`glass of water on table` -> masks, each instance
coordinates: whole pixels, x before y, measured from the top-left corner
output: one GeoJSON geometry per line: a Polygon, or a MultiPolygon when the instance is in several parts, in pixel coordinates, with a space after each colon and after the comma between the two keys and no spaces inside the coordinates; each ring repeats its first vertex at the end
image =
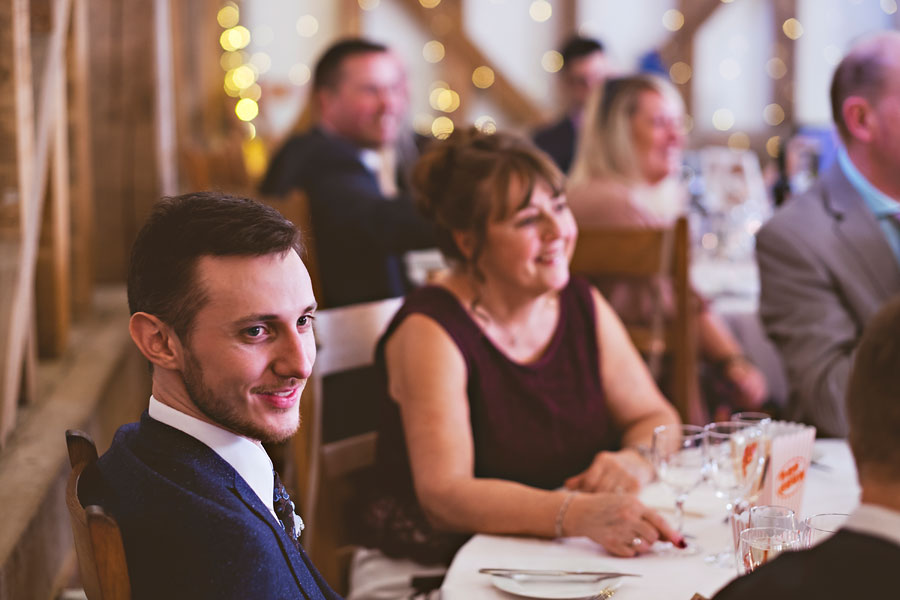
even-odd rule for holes
{"type": "MultiPolygon", "coordinates": [[[[654,429],[651,451],[651,457],[658,479],[675,493],[676,529],[683,535],[684,505],[687,495],[703,481],[707,462],[706,453],[706,433],[702,427],[690,425],[664,425],[654,429]]],[[[686,548],[677,551],[681,554],[695,554],[700,551],[696,544],[688,543],[686,548]]]]}

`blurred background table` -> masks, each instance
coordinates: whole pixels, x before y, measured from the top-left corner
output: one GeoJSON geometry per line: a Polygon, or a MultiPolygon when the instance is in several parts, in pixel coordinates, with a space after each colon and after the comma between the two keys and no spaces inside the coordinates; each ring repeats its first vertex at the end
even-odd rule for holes
{"type": "MultiPolygon", "coordinates": [[[[636,558],[617,558],[608,554],[598,545],[586,538],[569,538],[562,540],[545,540],[519,537],[476,535],[457,553],[441,589],[443,600],[501,600],[513,597],[492,586],[490,576],[478,573],[479,568],[490,567],[582,570],[612,570],[641,574],[642,578],[626,578],[615,595],[616,600],[656,600],[660,598],[688,600],[697,592],[709,598],[736,576],[736,569],[712,566],[704,561],[705,554],[719,551],[733,543],[730,527],[724,520],[725,510],[723,501],[715,497],[711,488],[705,484],[690,495],[686,503],[685,530],[700,547],[700,552],[694,556],[674,555],[668,556],[646,555],[636,558]]],[[[859,491],[854,464],[847,443],[842,440],[818,440],[815,445],[812,464],[807,473],[801,517],[828,512],[851,512],[859,503],[859,491]]],[[[654,482],[640,494],[642,502],[660,511],[671,522],[674,517],[674,496],[660,484],[654,482]]]]}

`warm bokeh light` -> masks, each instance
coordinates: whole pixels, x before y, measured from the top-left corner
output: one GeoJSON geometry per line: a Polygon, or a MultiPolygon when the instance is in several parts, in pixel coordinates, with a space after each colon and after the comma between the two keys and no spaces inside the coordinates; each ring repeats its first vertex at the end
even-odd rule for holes
{"type": "Polygon", "coordinates": [[[242,146],[245,170],[250,177],[255,178],[261,177],[265,171],[267,163],[267,153],[265,143],[255,135],[255,127],[248,123],[248,127],[254,127],[251,131],[251,137],[243,142],[242,146]]]}
{"type": "Polygon", "coordinates": [[[552,73],[558,72],[563,67],[563,57],[557,50],[549,50],[542,55],[541,64],[545,71],[552,73]]]}
{"type": "Polygon", "coordinates": [[[312,37],[319,31],[319,21],[313,16],[308,14],[299,17],[296,23],[296,29],[298,34],[303,37],[312,37]]]}
{"type": "Polygon", "coordinates": [[[260,74],[266,73],[271,68],[271,58],[267,53],[261,52],[257,52],[252,55],[249,62],[256,70],[260,74]]]}
{"type": "Polygon", "coordinates": [[[380,3],[380,0],[357,0],[358,4],[362,10],[372,10],[378,7],[380,3]]]}
{"type": "Polygon", "coordinates": [[[475,86],[481,89],[486,89],[493,85],[495,78],[494,70],[487,66],[480,66],[475,68],[472,75],[472,81],[475,86]]]}
{"type": "Polygon", "coordinates": [[[230,79],[234,86],[235,87],[240,90],[248,88],[256,82],[256,74],[250,66],[246,65],[242,65],[226,73],[226,80],[230,79]]]}
{"type": "Polygon", "coordinates": [[[803,35],[804,31],[803,27],[799,21],[795,18],[789,18],[783,23],[782,30],[787,37],[792,40],[797,40],[803,35]]]}
{"type": "Polygon", "coordinates": [[[776,126],[782,123],[785,117],[785,111],[778,103],[773,103],[766,106],[763,112],[763,116],[766,123],[772,126],[776,126]]]}
{"type": "Polygon", "coordinates": [[[434,109],[449,113],[453,112],[459,108],[460,102],[458,93],[451,89],[445,88],[439,88],[432,91],[430,96],[431,104],[434,109]]]}
{"type": "Polygon", "coordinates": [[[225,72],[236,68],[244,63],[244,57],[242,52],[224,52],[220,58],[220,65],[225,72]]]}
{"type": "Polygon", "coordinates": [[[681,85],[686,83],[692,78],[692,69],[687,63],[680,61],[676,62],[670,67],[669,72],[670,77],[674,83],[681,85]]]}
{"type": "Polygon", "coordinates": [[[431,40],[424,45],[422,53],[425,60],[430,63],[438,63],[445,57],[445,49],[443,44],[436,40],[431,40]]]}
{"type": "Polygon", "coordinates": [[[490,115],[482,115],[475,120],[474,125],[481,132],[488,134],[494,134],[497,130],[497,125],[495,120],[490,115]]]}
{"type": "Polygon", "coordinates": [[[440,116],[435,118],[431,126],[431,132],[434,137],[438,139],[446,139],[454,131],[454,124],[452,120],[445,116],[440,116]]]}
{"type": "Polygon", "coordinates": [[[894,0],[880,0],[880,7],[886,14],[891,15],[895,14],[897,12],[898,8],[897,2],[894,0]]]}
{"type": "Polygon", "coordinates": [[[437,7],[440,4],[441,0],[419,0],[420,5],[425,8],[429,9],[437,7]]]}
{"type": "Polygon", "coordinates": [[[248,140],[252,140],[256,138],[256,129],[255,125],[251,122],[246,122],[247,129],[248,133],[248,140]]]}
{"type": "Polygon", "coordinates": [[[249,98],[253,100],[258,102],[261,96],[262,91],[260,85],[255,83],[244,89],[240,90],[239,96],[242,98],[249,98]]]}
{"type": "Polygon", "coordinates": [[[745,132],[735,132],[729,136],[727,143],[728,147],[733,150],[748,150],[750,147],[750,138],[745,132]]]}
{"type": "Polygon", "coordinates": [[[309,82],[311,76],[311,72],[308,66],[302,63],[294,64],[289,71],[288,77],[292,84],[298,86],[302,86],[309,82]]]}
{"type": "Polygon", "coordinates": [[[766,142],[766,151],[771,158],[777,158],[779,154],[781,141],[780,136],[775,135],[769,138],[766,142]]]}
{"type": "Polygon", "coordinates": [[[777,80],[783,78],[787,73],[787,67],[781,58],[775,57],[766,62],[766,71],[770,77],[777,80]]]}
{"type": "Polygon", "coordinates": [[[220,44],[225,51],[234,51],[239,50],[247,46],[250,42],[251,38],[250,31],[245,27],[239,25],[225,30],[220,36],[220,44]]]}
{"type": "Polygon", "coordinates": [[[433,118],[431,115],[424,113],[418,113],[413,117],[412,124],[414,131],[420,135],[427,136],[431,134],[431,129],[433,118]]]}
{"type": "Polygon", "coordinates": [[[259,110],[257,102],[249,98],[243,98],[236,103],[235,112],[239,119],[246,121],[252,121],[258,114],[259,110]]]}
{"type": "Polygon", "coordinates": [[[217,16],[217,23],[223,28],[231,28],[238,24],[239,20],[239,8],[233,3],[229,2],[218,11],[217,16]]]}
{"type": "Polygon", "coordinates": [[[726,131],[732,128],[735,122],[734,115],[732,111],[726,108],[720,108],[713,113],[712,120],[712,124],[717,130],[726,131]]]}
{"type": "Polygon", "coordinates": [[[683,13],[676,9],[670,9],[663,14],[662,23],[665,28],[670,31],[678,31],[683,27],[685,19],[683,13]]]}
{"type": "Polygon", "coordinates": [[[719,65],[719,71],[721,76],[725,79],[731,81],[735,80],[740,76],[741,72],[740,62],[732,58],[728,58],[721,61],[719,65]]]}
{"type": "Polygon", "coordinates": [[[552,5],[546,0],[534,0],[529,7],[529,14],[532,19],[537,22],[546,22],[552,15],[552,5]]]}
{"type": "Polygon", "coordinates": [[[223,88],[225,92],[228,96],[236,98],[240,96],[241,90],[236,87],[228,76],[224,80],[223,88]]]}

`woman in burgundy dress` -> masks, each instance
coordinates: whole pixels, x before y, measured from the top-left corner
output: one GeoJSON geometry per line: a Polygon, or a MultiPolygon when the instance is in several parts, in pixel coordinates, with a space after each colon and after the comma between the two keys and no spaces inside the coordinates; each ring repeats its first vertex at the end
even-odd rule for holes
{"type": "MultiPolygon", "coordinates": [[[[437,143],[421,158],[412,175],[420,208],[437,226],[441,248],[452,268],[433,283],[410,294],[380,342],[376,360],[385,379],[385,410],[380,432],[374,495],[363,512],[366,549],[355,557],[352,598],[390,597],[392,572],[402,580],[424,572],[420,564],[446,564],[471,533],[515,534],[541,537],[588,536],[619,557],[647,552],[655,540],[683,541],[660,516],[643,506],[633,494],[654,475],[644,454],[656,426],[678,422],[678,415],[659,392],[618,318],[595,288],[568,273],[577,230],[563,193],[563,176],[551,161],[524,139],[503,133],[489,135],[473,130],[455,132],[447,141],[437,143]]],[[[394,587],[394,596],[410,592],[394,587]]]]}

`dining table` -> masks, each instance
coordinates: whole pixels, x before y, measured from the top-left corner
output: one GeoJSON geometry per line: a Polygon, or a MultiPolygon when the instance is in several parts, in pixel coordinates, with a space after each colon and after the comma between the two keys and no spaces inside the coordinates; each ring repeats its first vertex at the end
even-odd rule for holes
{"type": "MultiPolygon", "coordinates": [[[[442,600],[509,600],[516,597],[551,598],[593,597],[557,587],[547,586],[510,588],[505,578],[478,572],[484,568],[583,571],[610,571],[634,574],[639,577],[623,577],[616,580],[610,591],[594,597],[603,598],[614,596],[616,600],[690,600],[698,593],[708,599],[738,575],[735,566],[720,567],[706,559],[709,555],[734,547],[724,499],[718,498],[709,483],[704,483],[690,493],[685,504],[684,532],[697,553],[689,555],[673,549],[627,558],[615,557],[589,538],[540,539],[525,537],[476,534],[459,550],[450,566],[441,589],[442,600]],[[502,591],[498,585],[514,592],[502,591]]],[[[815,442],[806,476],[799,518],[822,513],[850,513],[859,503],[860,493],[852,454],[845,439],[820,439],[815,442]]],[[[651,482],[639,494],[640,501],[674,523],[674,494],[659,482],[651,482]]]]}

